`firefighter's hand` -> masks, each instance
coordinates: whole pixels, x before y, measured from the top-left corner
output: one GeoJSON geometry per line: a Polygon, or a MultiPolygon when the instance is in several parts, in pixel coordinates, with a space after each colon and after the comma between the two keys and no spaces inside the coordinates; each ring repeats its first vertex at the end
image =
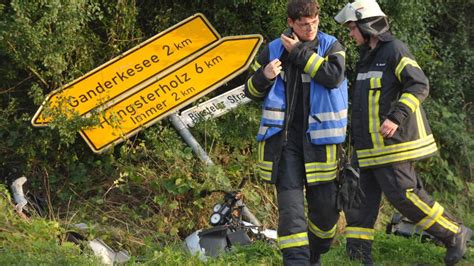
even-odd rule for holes
{"type": "Polygon", "coordinates": [[[281,61],[278,59],[274,59],[274,60],[267,64],[264,69],[263,72],[264,75],[267,79],[272,80],[279,75],[282,69],[281,61]]]}
{"type": "Polygon", "coordinates": [[[380,132],[384,138],[391,138],[395,133],[398,128],[398,125],[390,120],[388,119],[386,119],[383,123],[380,128],[380,132]]]}
{"type": "Polygon", "coordinates": [[[350,165],[346,165],[342,171],[341,182],[338,192],[337,197],[337,202],[336,202],[338,210],[347,210],[351,209],[355,205],[359,205],[365,196],[364,192],[360,189],[360,176],[359,171],[355,169],[350,165]]]}
{"type": "Polygon", "coordinates": [[[296,45],[300,42],[299,39],[295,33],[293,31],[292,35],[293,37],[291,38],[283,34],[282,33],[280,38],[283,45],[288,52],[291,52],[296,45]]]}

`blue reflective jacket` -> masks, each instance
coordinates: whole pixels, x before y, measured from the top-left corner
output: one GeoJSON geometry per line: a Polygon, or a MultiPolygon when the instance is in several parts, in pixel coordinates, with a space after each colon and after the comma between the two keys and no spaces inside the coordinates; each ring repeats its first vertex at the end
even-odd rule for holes
{"type": "MultiPolygon", "coordinates": [[[[346,135],[348,102],[347,79],[345,79],[335,88],[327,88],[316,82],[312,78],[310,88],[310,109],[307,133],[310,137],[311,143],[319,145],[332,144],[336,144],[344,142],[346,135]]],[[[280,75],[277,77],[263,104],[263,112],[257,139],[260,142],[266,140],[279,132],[283,130],[285,121],[286,101],[285,84],[280,75]]],[[[327,51],[336,40],[336,38],[322,32],[318,32],[317,37],[319,42],[317,52],[319,56],[324,57],[327,51]]],[[[279,38],[269,43],[270,61],[281,57],[284,51],[284,47],[279,38]]]]}

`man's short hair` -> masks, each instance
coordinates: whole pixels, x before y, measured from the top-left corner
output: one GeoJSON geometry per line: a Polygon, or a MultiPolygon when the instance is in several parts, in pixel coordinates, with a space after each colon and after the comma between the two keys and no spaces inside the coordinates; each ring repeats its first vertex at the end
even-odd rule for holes
{"type": "Polygon", "coordinates": [[[287,6],[287,16],[294,21],[299,19],[303,17],[314,17],[318,15],[319,15],[320,9],[319,3],[315,0],[289,0],[287,6]]]}

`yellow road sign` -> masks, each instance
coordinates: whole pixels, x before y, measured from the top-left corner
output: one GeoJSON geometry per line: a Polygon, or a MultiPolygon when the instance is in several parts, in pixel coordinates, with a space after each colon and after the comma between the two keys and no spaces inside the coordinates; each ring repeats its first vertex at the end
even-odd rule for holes
{"type": "Polygon", "coordinates": [[[195,58],[154,82],[147,87],[132,94],[128,97],[115,103],[101,112],[100,125],[80,132],[83,137],[94,152],[100,152],[109,147],[124,140],[144,128],[150,126],[175,110],[210,92],[247,69],[263,39],[261,35],[245,35],[247,36],[225,37],[210,47],[207,51],[195,56],[195,58]]]}
{"type": "Polygon", "coordinates": [[[219,35],[202,14],[196,14],[139,45],[119,56],[107,62],[79,78],[66,85],[62,88],[51,93],[38,110],[32,120],[33,126],[45,126],[52,121],[52,117],[45,117],[44,112],[46,106],[57,108],[63,113],[75,112],[82,115],[103,104],[119,96],[124,96],[128,93],[132,93],[131,88],[140,89],[140,85],[152,77],[156,76],[192,55],[201,51],[211,44],[219,40],[219,35]]]}

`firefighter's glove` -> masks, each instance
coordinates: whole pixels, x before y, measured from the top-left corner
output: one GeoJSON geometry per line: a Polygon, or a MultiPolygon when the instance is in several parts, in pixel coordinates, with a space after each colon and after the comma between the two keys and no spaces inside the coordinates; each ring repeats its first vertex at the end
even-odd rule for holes
{"type": "Polygon", "coordinates": [[[339,188],[337,198],[337,208],[340,210],[348,210],[355,206],[360,204],[362,199],[366,196],[360,187],[360,174],[358,170],[354,169],[351,165],[347,164],[342,170],[341,172],[339,188]]]}

